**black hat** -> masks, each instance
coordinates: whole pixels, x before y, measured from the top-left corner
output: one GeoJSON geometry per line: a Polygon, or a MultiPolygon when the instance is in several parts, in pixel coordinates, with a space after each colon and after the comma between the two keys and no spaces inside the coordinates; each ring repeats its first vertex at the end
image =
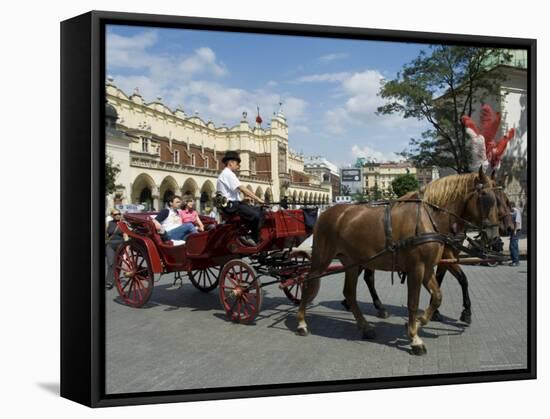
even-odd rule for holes
{"type": "Polygon", "coordinates": [[[241,161],[240,157],[238,153],[234,151],[227,151],[225,155],[222,160],[223,163],[226,163],[227,161],[234,160],[238,162],[239,163],[241,163],[241,161]]]}

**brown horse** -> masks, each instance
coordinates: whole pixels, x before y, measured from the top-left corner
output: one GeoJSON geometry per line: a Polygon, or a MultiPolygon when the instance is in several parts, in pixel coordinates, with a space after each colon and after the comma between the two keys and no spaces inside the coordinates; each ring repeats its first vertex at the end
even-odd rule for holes
{"type": "MultiPolygon", "coordinates": [[[[458,281],[462,291],[463,299],[463,310],[459,319],[471,325],[471,303],[468,290],[468,281],[466,276],[459,264],[439,264],[436,273],[436,279],[440,287],[447,271],[451,273],[458,281]]],[[[499,235],[509,235],[513,227],[510,201],[502,188],[498,187],[495,178],[494,170],[490,177],[492,185],[497,203],[497,210],[499,222],[499,235]]],[[[378,317],[385,318],[389,315],[376,292],[374,270],[365,269],[364,278],[378,313],[378,317]]],[[[423,196],[425,200],[429,199],[431,193],[426,194],[426,190],[434,186],[438,185],[438,180],[431,183],[421,192],[411,192],[400,199],[420,197],[423,196]]],[[[446,247],[444,252],[443,259],[455,259],[459,256],[459,251],[450,247],[446,247]]],[[[456,214],[473,223],[476,214],[469,214],[466,210],[465,212],[456,214]]],[[[456,230],[453,233],[462,233],[464,226],[457,223],[452,227],[456,230]]],[[[442,319],[438,309],[432,315],[432,320],[439,321],[442,319]]],[[[449,225],[440,221],[441,228],[440,231],[445,234],[452,233],[444,227],[449,225]]],[[[436,212],[434,215],[437,223],[442,214],[436,212]]],[[[347,307],[345,299],[342,304],[347,307]]]]}
{"type": "MultiPolygon", "coordinates": [[[[426,325],[441,302],[441,293],[434,274],[434,268],[442,257],[445,247],[444,243],[435,239],[413,242],[406,246],[398,246],[394,253],[386,250],[400,241],[416,237],[434,237],[437,230],[432,217],[433,208],[423,203],[398,201],[388,210],[383,206],[357,205],[338,205],[330,208],[321,214],[314,229],[312,251],[311,270],[305,283],[304,292],[297,315],[298,323],[297,334],[305,336],[308,332],[305,315],[309,294],[318,287],[318,282],[334,258],[339,258],[345,269],[344,294],[364,338],[375,338],[374,330],[361,313],[356,300],[356,290],[358,274],[363,266],[371,270],[400,271],[407,273],[408,303],[409,318],[407,328],[413,354],[421,355],[426,353],[426,348],[418,333],[419,325],[426,325]],[[423,284],[433,297],[423,315],[417,319],[420,290],[423,284]],[[384,220],[391,219],[389,229],[384,220]]],[[[466,208],[477,214],[476,221],[488,227],[497,223],[496,200],[490,179],[480,170],[478,174],[468,174],[451,177],[434,195],[434,204],[439,205],[453,201],[455,210],[466,208]]],[[[450,215],[445,223],[451,225],[450,215]]]]}

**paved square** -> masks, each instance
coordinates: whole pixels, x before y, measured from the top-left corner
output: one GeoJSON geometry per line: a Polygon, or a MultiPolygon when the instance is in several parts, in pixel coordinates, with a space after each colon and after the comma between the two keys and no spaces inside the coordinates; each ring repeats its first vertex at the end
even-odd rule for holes
{"type": "MultiPolygon", "coordinates": [[[[518,369],[527,367],[527,266],[524,260],[519,267],[463,267],[469,279],[472,307],[472,323],[469,327],[458,320],[462,309],[462,297],[458,282],[448,273],[442,286],[443,298],[441,309],[445,321],[430,323],[419,332],[428,349],[428,355],[421,357],[411,356],[404,324],[407,318],[406,299],[406,286],[399,283],[398,277],[392,287],[389,273],[377,272],[376,282],[379,294],[391,316],[386,319],[378,319],[366,286],[361,279],[358,290],[358,300],[367,320],[375,326],[378,338],[371,341],[363,340],[351,314],[341,307],[343,273],[323,279],[319,294],[306,314],[311,334],[306,337],[295,336],[297,308],[288,301],[277,285],[266,286],[262,310],[253,325],[241,325],[228,322],[219,302],[217,289],[208,294],[197,291],[187,280],[180,289],[171,287],[173,275],[165,275],[155,286],[151,300],[144,308],[136,309],[121,304],[115,289],[106,292],[106,393],[171,390],[380,377],[403,376],[439,373],[518,369]]],[[[420,307],[425,309],[430,295],[423,288],[420,307]]]]}

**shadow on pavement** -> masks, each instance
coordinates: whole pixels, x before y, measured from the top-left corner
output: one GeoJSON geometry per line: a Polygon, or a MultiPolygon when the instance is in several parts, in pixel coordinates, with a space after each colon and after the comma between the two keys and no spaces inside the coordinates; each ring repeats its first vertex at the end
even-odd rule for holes
{"type": "MultiPolygon", "coordinates": [[[[139,309],[147,309],[160,306],[165,306],[164,311],[172,311],[184,308],[190,308],[194,311],[205,311],[221,308],[218,296],[218,289],[214,289],[208,293],[201,292],[191,284],[185,283],[180,287],[179,285],[174,287],[170,284],[155,285],[150,300],[139,309]]],[[[126,305],[115,290],[113,301],[118,304],[122,305],[126,305]]]]}

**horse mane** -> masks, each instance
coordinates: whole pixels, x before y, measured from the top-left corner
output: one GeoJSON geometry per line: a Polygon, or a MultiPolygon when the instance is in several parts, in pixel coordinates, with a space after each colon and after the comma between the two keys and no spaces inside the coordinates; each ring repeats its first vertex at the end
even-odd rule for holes
{"type": "Polygon", "coordinates": [[[433,181],[431,182],[422,189],[424,199],[433,204],[440,206],[444,206],[466,196],[474,187],[474,183],[477,173],[470,173],[466,174],[460,174],[447,176],[433,181]]]}

